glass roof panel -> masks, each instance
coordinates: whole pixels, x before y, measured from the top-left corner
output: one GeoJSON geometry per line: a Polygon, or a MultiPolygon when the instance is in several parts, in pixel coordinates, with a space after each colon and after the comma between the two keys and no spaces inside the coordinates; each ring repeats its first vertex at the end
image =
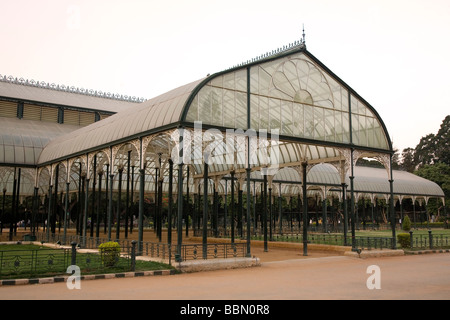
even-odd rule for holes
{"type": "Polygon", "coordinates": [[[390,147],[387,134],[379,118],[366,103],[355,94],[350,94],[347,86],[343,83],[306,51],[300,51],[280,58],[249,65],[245,68],[231,70],[213,77],[199,92],[199,110],[196,105],[188,110],[186,119],[210,125],[219,125],[221,121],[220,116],[224,116],[223,126],[234,128],[246,128],[246,117],[251,116],[250,122],[253,130],[279,130],[283,136],[312,139],[316,141],[349,144],[351,138],[354,145],[364,147],[386,150],[390,147]],[[250,68],[250,84],[251,114],[247,114],[246,88],[247,68],[250,68]],[[214,86],[218,99],[211,98],[211,86],[214,86]],[[215,111],[213,115],[210,109],[213,103],[215,111]],[[349,96],[351,105],[349,108],[349,96]]]}

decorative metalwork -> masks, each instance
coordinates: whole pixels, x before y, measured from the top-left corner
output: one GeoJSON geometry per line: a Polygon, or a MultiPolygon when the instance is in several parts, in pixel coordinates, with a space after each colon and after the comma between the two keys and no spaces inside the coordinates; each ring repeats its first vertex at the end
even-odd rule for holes
{"type": "Polygon", "coordinates": [[[84,163],[85,167],[86,167],[86,171],[85,172],[86,178],[89,178],[90,171],[89,160],[89,156],[90,155],[86,154],[79,157],[79,158],[82,163],[84,163]]]}
{"type": "Polygon", "coordinates": [[[245,257],[247,252],[245,243],[233,244],[222,243],[218,244],[208,244],[204,245],[196,244],[190,244],[182,245],[182,261],[204,259],[223,259],[241,257],[245,257]],[[207,255],[202,255],[204,251],[207,255]]]}
{"type": "Polygon", "coordinates": [[[40,248],[42,249],[22,250],[16,250],[0,251],[0,278],[19,277],[23,275],[31,275],[53,273],[62,273],[66,270],[69,260],[69,250],[62,250],[46,249],[40,248]]]}
{"type": "MultiPolygon", "coordinates": [[[[295,170],[299,175],[300,176],[300,180],[303,181],[303,170],[302,166],[292,166],[291,168],[295,170]]],[[[314,164],[307,163],[306,170],[307,168],[307,175],[313,166],[314,168],[314,164]]]]}
{"type": "Polygon", "coordinates": [[[378,155],[377,155],[373,158],[375,159],[383,165],[387,172],[390,181],[391,179],[392,181],[391,168],[391,163],[390,156],[387,154],[380,154],[378,155]]]}
{"type": "Polygon", "coordinates": [[[129,144],[131,144],[135,149],[135,150],[137,153],[138,154],[137,159],[139,159],[140,162],[141,156],[141,149],[140,145],[141,143],[139,139],[136,139],[129,142],[129,144]]]}
{"type": "Polygon", "coordinates": [[[290,51],[301,49],[305,49],[306,47],[304,29],[303,32],[303,38],[298,41],[294,41],[293,43],[289,43],[288,45],[285,45],[276,49],[262,54],[256,57],[249,60],[248,60],[229,68],[228,70],[244,66],[253,63],[262,61],[270,58],[275,57],[278,55],[286,53],[290,51]]]}
{"type": "Polygon", "coordinates": [[[193,258],[195,261],[198,257],[198,248],[195,244],[193,252],[193,258]]]}
{"type": "Polygon", "coordinates": [[[141,103],[147,100],[145,98],[125,95],[112,93],[89,89],[80,88],[73,86],[59,85],[52,83],[42,81],[28,80],[11,76],[1,75],[0,73],[0,82],[10,83],[27,86],[34,87],[51,90],[66,92],[108,99],[122,101],[137,103],[141,103]]]}

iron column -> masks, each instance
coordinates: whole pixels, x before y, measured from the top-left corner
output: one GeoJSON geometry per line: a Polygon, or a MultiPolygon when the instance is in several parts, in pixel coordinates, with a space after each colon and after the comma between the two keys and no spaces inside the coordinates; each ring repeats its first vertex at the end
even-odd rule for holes
{"type": "Polygon", "coordinates": [[[308,215],[307,210],[308,212],[307,188],[307,162],[305,161],[303,162],[302,163],[302,174],[303,182],[302,180],[303,201],[303,255],[306,256],[308,255],[307,250],[307,231],[308,215]]]}
{"type": "Polygon", "coordinates": [[[208,157],[205,153],[204,160],[204,193],[203,214],[203,227],[202,234],[203,254],[203,258],[206,259],[207,257],[207,229],[208,207],[208,157]]]}

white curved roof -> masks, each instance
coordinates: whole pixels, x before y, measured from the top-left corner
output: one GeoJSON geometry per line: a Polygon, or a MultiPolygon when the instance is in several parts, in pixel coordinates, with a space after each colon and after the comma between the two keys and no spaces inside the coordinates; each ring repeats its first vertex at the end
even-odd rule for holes
{"type": "Polygon", "coordinates": [[[5,164],[18,164],[34,166],[36,163],[45,145],[55,137],[62,136],[79,128],[78,126],[68,125],[61,125],[56,123],[35,121],[31,120],[22,120],[14,118],[4,118],[0,117],[0,163],[5,164]]]}
{"type": "MultiPolygon", "coordinates": [[[[445,197],[443,190],[437,184],[433,182],[408,172],[397,170],[393,170],[394,188],[394,194],[399,195],[441,197],[445,197]]],[[[354,166],[354,191],[358,193],[377,194],[390,194],[390,186],[386,169],[360,166],[354,166]]],[[[318,164],[311,168],[307,175],[307,182],[310,186],[312,184],[331,186],[340,186],[341,182],[338,171],[332,165],[328,164],[318,164]]],[[[291,168],[282,168],[273,178],[274,181],[280,181],[286,184],[293,182],[297,183],[301,182],[301,178],[297,171],[291,168]]],[[[252,178],[261,177],[260,172],[253,172],[252,178]]],[[[345,179],[345,182],[349,187],[350,181],[348,174],[345,179]]]]}
{"type": "MultiPolygon", "coordinates": [[[[443,197],[445,196],[443,191],[437,184],[433,182],[408,172],[396,170],[393,171],[394,186],[394,193],[404,195],[413,195],[430,196],[443,197]]],[[[386,170],[385,169],[356,166],[355,171],[354,188],[356,192],[386,193],[389,193],[390,188],[386,170]]]]}

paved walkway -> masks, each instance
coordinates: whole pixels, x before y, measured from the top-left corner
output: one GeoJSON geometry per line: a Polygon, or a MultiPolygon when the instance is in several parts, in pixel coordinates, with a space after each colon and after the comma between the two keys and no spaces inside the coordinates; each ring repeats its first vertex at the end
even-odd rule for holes
{"type": "Polygon", "coordinates": [[[441,253],[413,256],[403,256],[361,259],[347,256],[334,256],[318,253],[304,257],[294,250],[270,250],[269,253],[257,252],[257,247],[251,254],[261,257],[262,267],[162,276],[156,276],[82,281],[80,290],[69,290],[65,283],[0,287],[0,300],[29,299],[73,300],[83,299],[92,300],[102,299],[167,300],[267,300],[342,299],[346,300],[365,299],[391,299],[396,300],[405,299],[418,300],[429,299],[450,300],[450,253],[441,253]],[[366,283],[371,274],[367,274],[367,268],[372,265],[380,266],[381,289],[368,290],[366,283]]]}

